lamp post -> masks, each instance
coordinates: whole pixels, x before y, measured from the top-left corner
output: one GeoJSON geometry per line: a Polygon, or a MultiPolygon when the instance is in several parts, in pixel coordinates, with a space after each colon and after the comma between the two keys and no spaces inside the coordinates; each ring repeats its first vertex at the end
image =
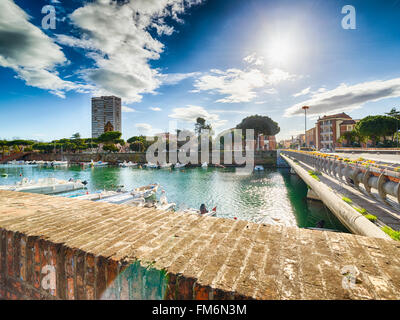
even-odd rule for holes
{"type": "Polygon", "coordinates": [[[307,148],[307,134],[306,136],[307,128],[307,122],[306,124],[307,118],[307,111],[309,108],[309,106],[303,106],[302,109],[304,110],[305,114],[305,145],[307,148]]]}

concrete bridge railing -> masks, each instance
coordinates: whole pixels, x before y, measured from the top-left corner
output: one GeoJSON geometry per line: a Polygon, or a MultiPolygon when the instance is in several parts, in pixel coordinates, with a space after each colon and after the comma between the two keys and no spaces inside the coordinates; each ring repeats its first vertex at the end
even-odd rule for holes
{"type": "Polygon", "coordinates": [[[387,195],[393,196],[400,205],[400,172],[395,171],[394,168],[387,168],[371,165],[373,164],[361,164],[361,161],[357,162],[351,161],[345,161],[333,156],[320,156],[311,153],[285,150],[283,153],[316,169],[340,180],[355,188],[359,188],[361,183],[364,187],[368,194],[372,196],[372,188],[377,190],[382,201],[388,204],[387,199],[387,195]]]}

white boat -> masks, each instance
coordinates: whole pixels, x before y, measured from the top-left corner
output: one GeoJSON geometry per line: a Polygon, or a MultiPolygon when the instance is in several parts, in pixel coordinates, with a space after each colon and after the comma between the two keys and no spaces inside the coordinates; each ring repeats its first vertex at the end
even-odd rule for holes
{"type": "Polygon", "coordinates": [[[12,191],[33,193],[48,194],[53,194],[60,193],[77,190],[85,188],[85,184],[78,180],[61,180],[54,178],[50,178],[40,179],[36,182],[37,181],[31,181],[25,178],[23,180],[14,185],[8,186],[0,186],[0,190],[7,190],[12,191]]]}
{"type": "Polygon", "coordinates": [[[207,168],[208,167],[208,163],[206,162],[205,161],[202,165],[202,168],[207,168]]]}
{"type": "Polygon", "coordinates": [[[159,185],[157,184],[149,184],[151,185],[141,187],[134,189],[131,193],[134,197],[135,198],[144,198],[146,199],[152,196],[157,192],[159,185]]]}
{"type": "Polygon", "coordinates": [[[149,168],[153,169],[158,168],[158,165],[150,162],[149,162],[143,166],[147,167],[145,168],[149,168]]]}
{"type": "Polygon", "coordinates": [[[160,165],[160,169],[167,169],[172,167],[172,163],[164,163],[160,165]]]}
{"type": "Polygon", "coordinates": [[[89,200],[94,201],[102,199],[105,199],[109,197],[114,196],[119,194],[119,192],[113,191],[103,191],[99,192],[88,194],[77,196],[72,196],[71,198],[82,200],[89,200]]]}
{"type": "Polygon", "coordinates": [[[108,165],[108,162],[104,162],[100,161],[95,162],[92,160],[91,159],[90,166],[95,167],[103,167],[108,165]]]}
{"type": "Polygon", "coordinates": [[[119,193],[116,195],[112,196],[102,199],[97,200],[96,202],[105,202],[115,204],[130,204],[139,203],[144,201],[149,198],[155,194],[158,188],[158,185],[148,185],[150,186],[146,186],[134,189],[132,192],[127,192],[119,193]]]}
{"type": "Polygon", "coordinates": [[[54,167],[64,167],[68,166],[68,161],[52,161],[50,165],[54,167]]]}
{"type": "Polygon", "coordinates": [[[257,171],[264,171],[264,167],[262,165],[258,165],[256,166],[255,166],[254,170],[257,171]]]}
{"type": "Polygon", "coordinates": [[[178,162],[178,164],[177,162],[174,166],[174,168],[179,169],[179,168],[183,168],[187,165],[186,164],[182,164],[178,162]]]}
{"type": "Polygon", "coordinates": [[[125,193],[120,193],[116,195],[112,196],[102,199],[97,200],[96,202],[105,202],[115,204],[125,204],[130,201],[134,199],[131,193],[129,192],[123,192],[125,193]]]}
{"type": "Polygon", "coordinates": [[[125,161],[124,162],[119,164],[120,167],[134,167],[138,165],[137,163],[134,163],[130,161],[129,162],[125,161]]]}

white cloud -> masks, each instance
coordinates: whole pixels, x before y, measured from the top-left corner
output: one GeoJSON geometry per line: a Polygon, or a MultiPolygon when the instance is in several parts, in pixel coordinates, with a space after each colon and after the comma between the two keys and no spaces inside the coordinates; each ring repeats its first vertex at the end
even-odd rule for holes
{"type": "Polygon", "coordinates": [[[307,88],[306,88],[299,92],[293,95],[295,97],[303,96],[304,95],[308,95],[310,93],[310,89],[312,88],[309,87],[307,88]]]}
{"type": "Polygon", "coordinates": [[[310,100],[304,101],[285,110],[285,116],[288,117],[296,115],[303,115],[302,106],[306,105],[311,106],[307,114],[314,115],[331,114],[345,111],[349,111],[360,108],[366,103],[380,100],[390,98],[400,97],[400,78],[395,78],[395,79],[383,81],[379,80],[375,81],[361,83],[349,86],[350,85],[343,84],[332,90],[321,91],[313,94],[310,100]]]}
{"type": "Polygon", "coordinates": [[[144,135],[147,135],[152,133],[153,129],[151,125],[146,123],[138,123],[135,125],[139,132],[140,133],[144,135]]]}
{"type": "Polygon", "coordinates": [[[161,74],[160,71],[151,67],[148,61],[159,59],[164,49],[164,45],[152,36],[151,29],[155,29],[159,35],[163,34],[168,35],[172,34],[173,28],[167,25],[164,20],[167,16],[180,22],[178,15],[183,13],[188,7],[200,3],[202,0],[136,0],[121,4],[116,1],[100,0],[94,2],[87,3],[82,7],[75,10],[70,16],[71,24],[82,32],[78,38],[64,35],[57,35],[57,41],[64,45],[82,48],[89,51],[86,55],[94,60],[96,66],[82,71],[82,76],[87,82],[96,86],[95,94],[100,95],[112,94],[120,96],[128,103],[141,101],[143,93],[153,93],[164,82],[172,81],[176,83],[180,79],[177,75],[169,77],[161,74]]]}
{"type": "Polygon", "coordinates": [[[61,97],[65,97],[65,91],[74,90],[82,91],[90,89],[90,86],[78,84],[68,81],[63,81],[55,70],[57,66],[65,64],[68,62],[61,49],[57,44],[37,27],[29,22],[30,17],[19,7],[11,0],[1,0],[0,5],[0,66],[13,69],[17,74],[17,78],[24,80],[27,85],[47,90],[61,97]]]}
{"type": "Polygon", "coordinates": [[[124,112],[129,113],[136,112],[136,110],[132,108],[126,106],[122,106],[121,108],[123,113],[124,112]]]}
{"type": "MultiPolygon", "coordinates": [[[[197,89],[191,92],[210,91],[208,92],[224,95],[224,97],[216,101],[222,103],[234,103],[247,102],[251,101],[257,97],[257,92],[255,90],[275,85],[283,81],[295,79],[297,77],[279,69],[272,69],[267,74],[256,68],[251,67],[248,69],[243,70],[237,69],[229,69],[225,71],[213,69],[209,74],[202,76],[197,80],[195,82],[194,87],[197,89]]],[[[265,93],[271,94],[276,93],[276,88],[266,88],[265,93]]]]}
{"type": "Polygon", "coordinates": [[[264,65],[264,57],[259,56],[255,53],[250,54],[252,55],[247,56],[243,59],[244,61],[250,64],[259,65],[264,65]]]}
{"type": "Polygon", "coordinates": [[[153,111],[160,112],[158,111],[162,111],[162,109],[158,107],[150,107],[149,109],[153,111]]]}
{"type": "Polygon", "coordinates": [[[202,74],[199,72],[192,72],[190,73],[174,73],[161,75],[160,78],[162,82],[163,85],[173,85],[178,83],[189,78],[192,78],[200,76],[202,74]]]}
{"type": "Polygon", "coordinates": [[[198,117],[203,118],[210,122],[213,128],[217,128],[223,126],[227,123],[227,120],[223,120],[219,119],[219,114],[210,113],[202,107],[198,106],[189,105],[184,108],[173,108],[173,113],[168,116],[171,118],[187,122],[194,123],[198,117]]]}

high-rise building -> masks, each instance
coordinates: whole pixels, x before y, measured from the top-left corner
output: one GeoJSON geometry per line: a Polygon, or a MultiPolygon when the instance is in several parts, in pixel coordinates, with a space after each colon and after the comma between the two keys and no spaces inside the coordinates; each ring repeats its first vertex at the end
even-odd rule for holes
{"type": "Polygon", "coordinates": [[[92,138],[96,138],[105,132],[112,131],[117,131],[121,132],[121,98],[113,96],[104,96],[100,97],[92,97],[92,138]]]}

